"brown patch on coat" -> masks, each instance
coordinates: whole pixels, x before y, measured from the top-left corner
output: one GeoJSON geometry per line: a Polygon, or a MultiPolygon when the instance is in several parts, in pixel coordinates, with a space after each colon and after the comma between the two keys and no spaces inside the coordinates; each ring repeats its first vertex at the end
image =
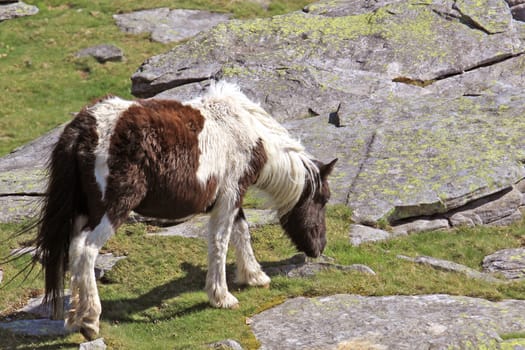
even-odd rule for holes
{"type": "Polygon", "coordinates": [[[198,145],[198,137],[204,126],[205,119],[198,110],[172,100],[143,100],[124,112],[116,123],[114,132],[111,138],[108,164],[110,173],[107,182],[106,199],[109,217],[115,225],[122,221],[132,209],[145,216],[175,219],[206,211],[215,201],[217,182],[216,178],[209,178],[205,186],[200,182],[196,175],[199,164],[200,151],[198,145]]]}
{"type": "Polygon", "coordinates": [[[239,187],[239,197],[236,203],[236,207],[241,207],[242,203],[243,197],[250,186],[254,184],[257,180],[263,168],[267,161],[267,155],[262,140],[258,138],[256,145],[252,148],[250,161],[248,167],[242,177],[240,178],[238,183],[239,187]]]}

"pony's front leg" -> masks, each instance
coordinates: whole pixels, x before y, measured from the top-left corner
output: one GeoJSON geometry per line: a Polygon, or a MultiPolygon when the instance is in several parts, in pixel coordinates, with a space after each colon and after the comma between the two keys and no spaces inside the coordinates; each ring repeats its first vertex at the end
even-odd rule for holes
{"type": "Polygon", "coordinates": [[[226,259],[229,241],[232,230],[235,213],[226,213],[220,210],[215,210],[210,217],[208,239],[208,270],[206,280],[206,289],[211,305],[220,308],[234,308],[238,307],[238,300],[228,290],[226,278],[226,259]]]}
{"type": "Polygon", "coordinates": [[[236,258],[237,266],[235,283],[243,285],[269,287],[271,280],[261,268],[255,257],[251,244],[251,240],[248,223],[247,222],[242,208],[239,210],[234,222],[232,237],[232,242],[234,243],[236,250],[236,258]]]}

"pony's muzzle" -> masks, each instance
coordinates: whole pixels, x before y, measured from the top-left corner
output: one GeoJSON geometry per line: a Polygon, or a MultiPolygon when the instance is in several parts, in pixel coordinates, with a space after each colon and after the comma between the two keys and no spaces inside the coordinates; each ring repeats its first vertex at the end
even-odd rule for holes
{"type": "Polygon", "coordinates": [[[319,257],[323,252],[327,242],[326,237],[321,237],[313,241],[311,245],[302,251],[308,256],[308,257],[315,258],[319,257]]]}

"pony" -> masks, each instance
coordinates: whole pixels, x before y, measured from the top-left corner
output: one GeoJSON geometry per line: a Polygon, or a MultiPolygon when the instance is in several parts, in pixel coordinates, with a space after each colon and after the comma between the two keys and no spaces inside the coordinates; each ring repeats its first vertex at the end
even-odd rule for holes
{"type": "Polygon", "coordinates": [[[270,280],[254,256],[247,222],[242,209],[243,196],[251,185],[264,191],[277,212],[281,226],[298,249],[313,258],[322,253],[326,243],[325,206],[331,196],[327,179],[337,160],[324,164],[310,156],[299,142],[291,137],[288,131],[259,106],[242,93],[237,85],[221,81],[211,83],[206,94],[185,102],[155,99],[129,101],[113,96],[107,96],[83,108],[64,129],[52,151],[48,166],[48,185],[39,220],[35,256],[42,263],[45,281],[45,303],[50,303],[55,319],[65,318],[65,328],[80,331],[89,341],[99,334],[99,321],[102,310],[94,273],[94,266],[99,250],[133,211],[145,216],[169,219],[179,219],[202,213],[209,213],[208,266],[205,288],[211,305],[220,308],[237,308],[238,300],[228,290],[226,278],[226,257],[230,237],[236,249],[236,284],[268,287],[270,280]],[[69,288],[71,293],[69,311],[64,315],[64,281],[67,268],[71,276],[69,288]]]}

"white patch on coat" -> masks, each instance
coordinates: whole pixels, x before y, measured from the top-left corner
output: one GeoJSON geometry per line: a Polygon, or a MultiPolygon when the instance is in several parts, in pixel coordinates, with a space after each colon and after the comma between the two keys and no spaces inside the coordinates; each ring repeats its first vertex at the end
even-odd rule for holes
{"type": "Polygon", "coordinates": [[[104,199],[107,185],[107,178],[109,174],[108,164],[110,140],[115,128],[116,123],[124,111],[136,103],[133,101],[129,101],[116,97],[111,97],[96,104],[88,109],[88,112],[96,119],[96,123],[98,138],[98,143],[94,152],[95,156],[95,167],[94,172],[97,184],[98,184],[102,194],[102,199],[104,199]]]}
{"type": "Polygon", "coordinates": [[[278,215],[282,216],[291,210],[301,196],[307,178],[314,190],[319,176],[319,171],[300,142],[292,138],[286,129],[260,107],[241,92],[237,85],[221,81],[211,85],[207,94],[185,103],[199,110],[205,119],[204,127],[199,136],[199,146],[201,154],[197,177],[204,185],[211,176],[221,180],[218,187],[226,193],[237,191],[238,180],[245,172],[249,165],[252,149],[261,138],[268,159],[255,186],[268,193],[274,204],[278,209],[278,215]]]}

